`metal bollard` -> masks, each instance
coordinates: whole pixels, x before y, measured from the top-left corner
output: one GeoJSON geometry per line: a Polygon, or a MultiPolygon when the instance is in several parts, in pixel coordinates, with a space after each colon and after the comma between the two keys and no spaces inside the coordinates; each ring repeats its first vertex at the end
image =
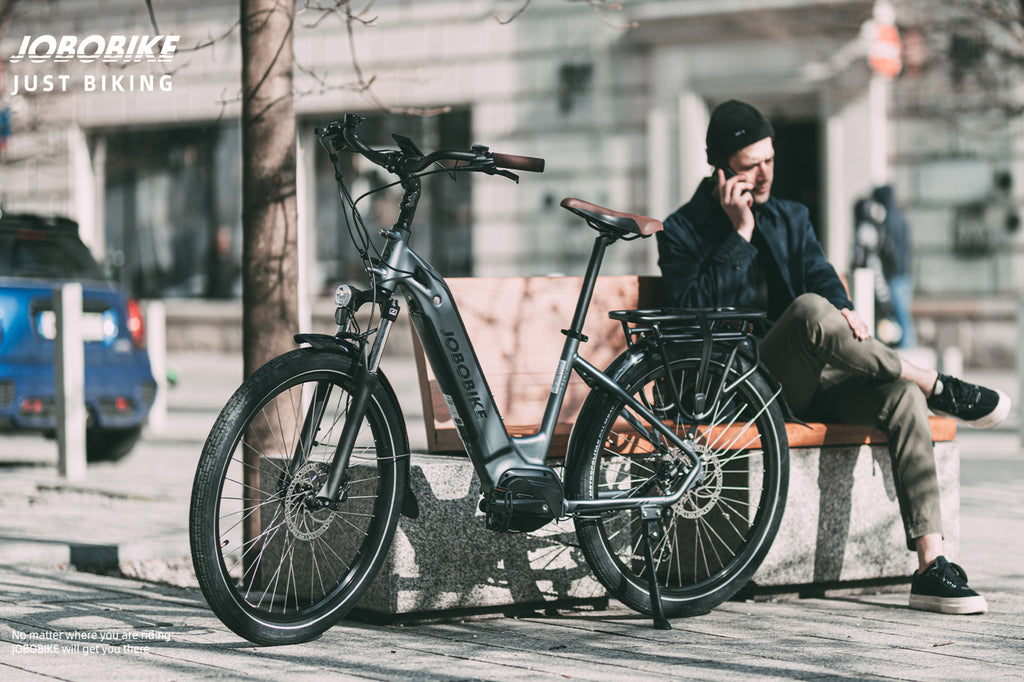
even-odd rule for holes
{"type": "Polygon", "coordinates": [[[867,324],[871,335],[875,335],[875,275],[873,271],[867,268],[856,268],[853,273],[852,292],[852,301],[859,315],[867,324]]]}
{"type": "Polygon", "coordinates": [[[64,479],[75,480],[83,478],[86,472],[86,411],[84,395],[84,345],[82,335],[82,287],[80,283],[65,283],[62,287],[54,289],[54,306],[56,317],[56,334],[54,345],[58,455],[58,472],[64,479]]]}
{"type": "Polygon", "coordinates": [[[160,301],[149,301],[146,305],[146,328],[147,348],[152,372],[157,384],[157,390],[155,399],[148,417],[148,428],[155,436],[163,433],[166,427],[168,405],[167,401],[166,316],[164,304],[160,301]]]}

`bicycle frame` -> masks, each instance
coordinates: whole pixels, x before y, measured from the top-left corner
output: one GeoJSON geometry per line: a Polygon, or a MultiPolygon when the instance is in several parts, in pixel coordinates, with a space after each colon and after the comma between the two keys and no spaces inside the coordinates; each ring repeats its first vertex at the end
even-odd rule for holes
{"type": "MultiPolygon", "coordinates": [[[[578,373],[593,389],[612,393],[695,463],[677,490],[666,496],[584,500],[561,500],[562,514],[619,509],[654,509],[673,504],[703,479],[703,461],[688,439],[681,438],[646,407],[578,354],[583,327],[605,251],[618,237],[600,231],[591,254],[570,329],[562,331],[567,336],[538,432],[513,438],[506,429],[460,315],[456,303],[441,274],[409,246],[411,226],[421,193],[421,183],[415,169],[424,169],[437,158],[454,159],[472,165],[487,148],[477,147],[470,153],[437,152],[422,158],[410,141],[395,137],[401,147],[417,156],[413,171],[396,157],[376,151],[361,143],[353,132],[360,119],[349,115],[344,126],[332,124],[323,135],[340,135],[348,148],[399,175],[404,193],[393,229],[383,232],[387,244],[381,258],[368,267],[381,308],[381,319],[371,349],[360,343],[360,361],[349,416],[343,428],[329,474],[317,497],[324,505],[336,504],[343,488],[345,473],[367,399],[377,380],[377,368],[398,310],[395,293],[403,294],[409,306],[412,321],[450,413],[485,492],[492,490],[507,472],[533,473],[561,484],[560,479],[545,463],[572,370],[578,373]]],[[[542,160],[503,155],[508,167],[536,170],[544,168],[542,160]]],[[[518,180],[516,175],[496,168],[493,161],[488,169],[477,165],[476,169],[499,174],[518,180]]],[[[330,151],[339,182],[341,177],[334,151],[330,151]]]]}
{"type": "MultiPolygon", "coordinates": [[[[387,264],[376,269],[382,288],[390,293],[401,292],[408,302],[412,321],[456,427],[485,490],[494,486],[505,472],[512,470],[551,470],[544,464],[563,403],[571,371],[577,371],[592,387],[609,392],[622,400],[670,442],[697,463],[674,494],[656,497],[576,501],[564,500],[563,513],[670,506],[702,478],[702,461],[690,442],[681,438],[639,401],[627,393],[606,375],[579,355],[582,331],[605,250],[613,240],[603,235],[598,236],[588,264],[571,327],[564,331],[566,338],[539,429],[533,434],[517,437],[508,434],[458,310],[457,304],[443,278],[433,267],[409,247],[407,230],[390,231],[387,264]]],[[[375,368],[382,345],[380,337],[369,354],[368,365],[375,368]]],[[[384,336],[391,322],[384,318],[378,337],[384,336]]]]}

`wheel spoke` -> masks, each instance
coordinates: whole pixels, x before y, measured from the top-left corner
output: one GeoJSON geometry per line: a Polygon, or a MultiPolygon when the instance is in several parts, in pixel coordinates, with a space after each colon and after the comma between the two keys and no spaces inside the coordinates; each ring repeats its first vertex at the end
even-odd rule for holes
{"type": "MultiPolygon", "coordinates": [[[[662,362],[637,363],[625,388],[684,440],[690,440],[703,465],[703,478],[676,503],[661,511],[660,537],[652,546],[654,568],[667,612],[681,613],[699,612],[715,605],[740,589],[763,557],[778,527],[782,504],[768,503],[771,498],[785,493],[783,462],[788,462],[784,426],[776,396],[756,372],[738,382],[734,373],[716,405],[709,407],[709,417],[697,425],[681,419],[676,397],[667,395],[662,362]]],[[[591,413],[580,415],[579,423],[608,424],[603,433],[595,432],[593,442],[570,454],[590,459],[586,466],[578,466],[567,490],[583,499],[657,495],[675,489],[680,479],[696,465],[691,454],[671,445],[652,425],[610,396],[591,413]]],[[[639,611],[651,608],[640,515],[635,511],[609,515],[594,511],[576,518],[577,533],[598,578],[612,594],[639,611]]],[[[699,357],[680,356],[671,360],[684,405],[692,394],[699,357]]],[[[711,362],[707,395],[715,396],[722,381],[722,365],[711,362]]]]}
{"type": "Polygon", "coordinates": [[[383,392],[371,394],[344,478],[345,488],[337,504],[325,506],[316,498],[327,478],[340,433],[349,416],[353,388],[351,361],[340,353],[304,348],[282,356],[250,376],[225,407],[204,449],[197,474],[190,525],[194,560],[201,587],[218,616],[238,633],[258,643],[302,642],[318,634],[353,607],[380,565],[394,529],[405,488],[409,453],[394,451],[404,440],[397,403],[383,392]]]}

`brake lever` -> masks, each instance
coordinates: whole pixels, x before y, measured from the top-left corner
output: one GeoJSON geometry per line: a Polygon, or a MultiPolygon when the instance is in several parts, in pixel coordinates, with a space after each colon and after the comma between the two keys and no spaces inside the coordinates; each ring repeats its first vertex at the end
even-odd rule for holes
{"type": "Polygon", "coordinates": [[[489,175],[499,175],[512,180],[518,184],[520,179],[518,175],[508,170],[497,168],[490,157],[478,157],[477,159],[464,165],[456,165],[448,169],[449,175],[453,175],[456,170],[482,172],[489,175]]]}
{"type": "Polygon", "coordinates": [[[484,169],[484,172],[490,175],[499,175],[512,180],[518,184],[520,179],[518,175],[506,169],[500,169],[493,166],[484,169]]]}
{"type": "Polygon", "coordinates": [[[355,151],[348,146],[343,134],[345,126],[336,121],[330,123],[324,128],[317,128],[313,131],[321,142],[326,142],[329,146],[329,151],[337,152],[346,151],[355,151]]]}

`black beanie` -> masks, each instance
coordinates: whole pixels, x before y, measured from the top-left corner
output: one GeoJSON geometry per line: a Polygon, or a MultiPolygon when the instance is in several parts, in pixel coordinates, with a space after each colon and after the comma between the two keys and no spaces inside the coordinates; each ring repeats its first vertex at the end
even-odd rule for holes
{"type": "Polygon", "coordinates": [[[735,100],[729,100],[717,106],[711,115],[706,137],[708,163],[715,166],[722,166],[736,152],[764,138],[774,136],[774,131],[770,122],[754,107],[746,103],[735,100]]]}

